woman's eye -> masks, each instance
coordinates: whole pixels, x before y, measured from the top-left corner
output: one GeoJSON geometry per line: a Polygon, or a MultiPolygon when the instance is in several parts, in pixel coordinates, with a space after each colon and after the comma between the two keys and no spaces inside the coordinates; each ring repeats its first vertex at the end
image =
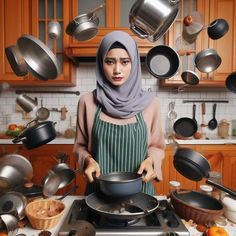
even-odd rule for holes
{"type": "Polygon", "coordinates": [[[111,65],[115,62],[112,60],[107,59],[106,61],[105,59],[105,63],[108,65],[111,65]]]}
{"type": "Polygon", "coordinates": [[[123,60],[122,63],[124,65],[128,65],[130,62],[130,60],[123,60]]]}

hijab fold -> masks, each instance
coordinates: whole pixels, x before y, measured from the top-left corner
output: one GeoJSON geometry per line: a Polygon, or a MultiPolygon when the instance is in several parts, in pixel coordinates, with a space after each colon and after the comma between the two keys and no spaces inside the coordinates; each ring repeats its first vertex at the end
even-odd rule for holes
{"type": "Polygon", "coordinates": [[[95,98],[102,107],[104,112],[109,115],[118,118],[129,118],[134,116],[138,113],[144,110],[150,103],[153,97],[151,93],[143,91],[141,87],[142,86],[141,75],[141,65],[137,45],[133,38],[126,33],[122,31],[113,31],[105,36],[101,42],[99,47],[96,59],[96,76],[97,82],[96,89],[94,93],[95,98]],[[126,82],[120,86],[113,86],[106,78],[104,74],[103,67],[103,62],[107,53],[111,46],[116,42],[121,43],[126,49],[131,59],[131,63],[132,63],[130,75],[126,82]]]}

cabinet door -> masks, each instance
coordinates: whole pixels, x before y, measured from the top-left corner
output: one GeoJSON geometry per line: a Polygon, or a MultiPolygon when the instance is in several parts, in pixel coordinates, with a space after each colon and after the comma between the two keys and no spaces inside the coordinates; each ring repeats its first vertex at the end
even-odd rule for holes
{"type": "Polygon", "coordinates": [[[234,45],[234,41],[236,33],[235,27],[236,19],[235,13],[236,9],[236,2],[233,0],[185,0],[181,0],[182,5],[179,19],[175,23],[173,28],[169,32],[169,37],[167,43],[168,43],[175,48],[180,48],[176,45],[177,39],[181,39],[181,37],[183,26],[183,18],[190,13],[191,16],[191,9],[195,9],[203,15],[203,23],[205,28],[198,34],[196,42],[192,44],[188,45],[182,45],[190,48],[190,56],[180,56],[180,66],[179,73],[175,76],[167,80],[162,81],[162,86],[177,86],[183,83],[181,76],[182,71],[186,69],[194,69],[198,74],[200,79],[200,83],[196,86],[192,86],[191,89],[202,87],[218,87],[225,88],[225,80],[228,75],[232,72],[236,70],[236,49],[234,45]],[[221,65],[215,71],[208,73],[202,73],[195,68],[194,58],[197,53],[206,48],[214,48],[220,56],[222,60],[221,65]],[[210,39],[207,33],[207,26],[216,19],[223,18],[228,22],[229,26],[229,30],[226,35],[219,39],[215,40],[210,39]]]}
{"type": "MultiPolygon", "coordinates": [[[[135,39],[138,44],[140,54],[144,56],[156,43],[152,43],[145,39],[142,39],[135,35],[129,28],[129,13],[132,6],[135,0],[131,0],[127,1],[123,0],[98,0],[94,1],[80,0],[73,0],[72,15],[70,20],[79,15],[88,13],[99,5],[105,3],[105,7],[99,10],[96,14],[99,18],[99,23],[97,36],[89,40],[83,41],[79,41],[72,37],[70,37],[70,44],[68,48],[66,48],[66,54],[71,58],[75,57],[94,56],[96,55],[98,45],[104,36],[108,33],[115,30],[121,30],[126,32],[130,34],[135,39]]],[[[159,44],[160,42],[164,43],[163,38],[158,41],[159,44]]]]}
{"type": "Polygon", "coordinates": [[[69,37],[65,32],[65,28],[69,21],[69,16],[71,0],[46,1],[38,0],[32,0],[32,35],[39,38],[43,42],[48,46],[57,57],[58,60],[61,65],[62,72],[60,76],[54,80],[41,81],[33,79],[31,75],[31,80],[34,80],[31,86],[35,83],[39,84],[41,86],[75,86],[75,70],[69,60],[64,54],[64,49],[68,44],[69,37]],[[58,38],[54,39],[55,40],[50,40],[48,34],[48,25],[50,21],[56,21],[60,23],[61,27],[61,33],[58,38]]]}
{"type": "Polygon", "coordinates": [[[236,4],[235,0],[210,0],[210,9],[209,22],[213,22],[216,19],[223,18],[228,22],[229,26],[229,30],[221,39],[215,40],[209,39],[209,47],[215,49],[220,56],[222,60],[222,62],[218,69],[212,73],[209,74],[209,79],[214,81],[215,85],[224,85],[226,77],[232,72],[236,70],[236,53],[235,42],[236,30],[235,26],[236,22],[236,4]]]}
{"type": "Polygon", "coordinates": [[[2,53],[0,57],[0,82],[7,82],[14,86],[15,85],[28,80],[28,76],[21,77],[17,77],[14,73],[5,55],[5,48],[16,44],[19,37],[23,34],[29,34],[29,0],[14,0],[10,1],[4,0],[0,0],[0,9],[1,13],[0,20],[0,30],[1,34],[0,41],[0,47],[2,53]]]}

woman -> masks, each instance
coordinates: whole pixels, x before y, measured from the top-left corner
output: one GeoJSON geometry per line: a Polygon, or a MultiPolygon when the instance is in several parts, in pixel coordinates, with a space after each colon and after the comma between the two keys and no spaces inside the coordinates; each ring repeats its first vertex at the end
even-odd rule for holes
{"type": "Polygon", "coordinates": [[[161,164],[164,157],[164,150],[165,146],[164,137],[161,126],[161,116],[159,100],[148,92],[144,92],[141,87],[141,70],[140,59],[136,42],[127,33],[120,31],[113,31],[104,37],[98,49],[96,60],[96,80],[97,78],[96,90],[81,96],[78,106],[77,127],[77,134],[74,148],[74,152],[78,160],[80,168],[90,184],[88,184],[86,193],[89,194],[97,189],[94,179],[94,173],[97,178],[101,174],[113,172],[136,172],[140,174],[145,173],[143,179],[145,183],[143,187],[143,192],[151,195],[155,194],[151,181],[155,179],[162,180],[161,164]]]}

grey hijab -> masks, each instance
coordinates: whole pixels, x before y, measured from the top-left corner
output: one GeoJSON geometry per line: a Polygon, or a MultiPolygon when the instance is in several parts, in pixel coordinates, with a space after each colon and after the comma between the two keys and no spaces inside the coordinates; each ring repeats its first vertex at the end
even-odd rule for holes
{"type": "Polygon", "coordinates": [[[141,78],[141,68],[139,55],[137,45],[133,38],[126,33],[122,31],[114,31],[107,34],[102,40],[98,50],[96,61],[96,76],[97,82],[96,89],[94,92],[95,99],[99,102],[102,107],[104,112],[111,116],[118,118],[129,118],[144,110],[150,103],[153,97],[150,93],[142,90],[141,85],[142,85],[141,78]],[[126,49],[131,59],[132,65],[130,75],[128,79],[125,83],[118,87],[111,84],[106,78],[104,74],[103,67],[103,61],[109,49],[115,42],[121,43],[126,49]]]}

